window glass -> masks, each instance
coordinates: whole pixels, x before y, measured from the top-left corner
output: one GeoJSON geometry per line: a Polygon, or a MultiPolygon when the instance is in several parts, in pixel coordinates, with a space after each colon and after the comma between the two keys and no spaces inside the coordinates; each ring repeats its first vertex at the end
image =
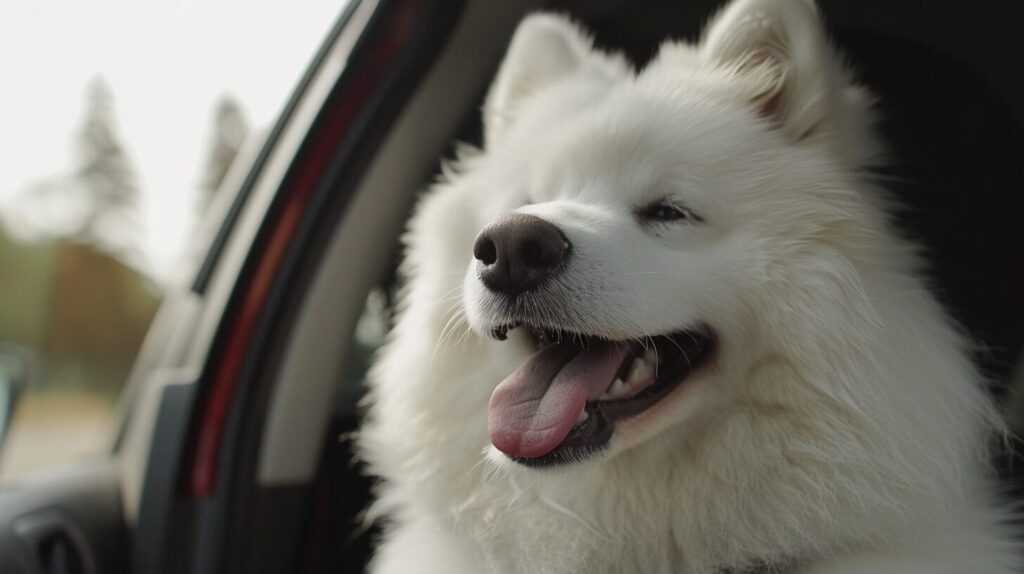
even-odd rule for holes
{"type": "Polygon", "coordinates": [[[270,125],[344,6],[345,0],[312,0],[300,3],[179,0],[140,2],[133,0],[10,0],[0,4],[0,69],[5,89],[0,91],[0,365],[17,365],[0,374],[0,411],[14,398],[11,422],[0,443],[0,479],[106,449],[114,426],[114,406],[143,336],[166,289],[187,280],[195,265],[181,259],[187,240],[239,151],[270,125]]]}

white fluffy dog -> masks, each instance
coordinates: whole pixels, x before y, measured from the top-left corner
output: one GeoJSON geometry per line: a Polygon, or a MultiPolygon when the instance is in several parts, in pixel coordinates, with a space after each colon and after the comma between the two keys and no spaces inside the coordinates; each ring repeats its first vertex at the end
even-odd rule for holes
{"type": "Polygon", "coordinates": [[[866,171],[879,159],[867,99],[830,49],[814,6],[802,0],[736,0],[713,21],[699,46],[668,42],[647,68],[636,73],[619,56],[597,52],[586,35],[563,17],[536,14],[522,22],[484,106],[485,148],[462,157],[422,203],[408,233],[400,320],[374,371],[360,452],[381,481],[374,515],[388,518],[373,568],[376,573],[586,573],[989,574],[1022,572],[1009,512],[993,491],[988,448],[1001,425],[962,334],[928,291],[915,249],[890,228],[885,202],[866,171]]]}

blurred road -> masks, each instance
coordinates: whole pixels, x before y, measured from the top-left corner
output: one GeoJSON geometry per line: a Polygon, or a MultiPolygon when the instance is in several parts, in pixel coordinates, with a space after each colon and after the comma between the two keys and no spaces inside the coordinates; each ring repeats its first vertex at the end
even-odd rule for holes
{"type": "Polygon", "coordinates": [[[33,470],[64,463],[80,457],[105,451],[110,443],[114,411],[114,405],[110,400],[93,395],[71,392],[46,392],[24,394],[17,408],[9,436],[5,439],[0,457],[0,480],[13,478],[33,470]]]}

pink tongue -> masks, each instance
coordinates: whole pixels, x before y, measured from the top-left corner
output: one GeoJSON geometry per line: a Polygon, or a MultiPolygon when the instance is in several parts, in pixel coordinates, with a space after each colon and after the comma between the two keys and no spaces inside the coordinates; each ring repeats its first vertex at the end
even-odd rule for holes
{"type": "Polygon", "coordinates": [[[587,401],[600,397],[610,385],[629,351],[629,345],[595,341],[585,350],[570,344],[549,346],[539,351],[499,384],[492,394],[489,409],[489,431],[492,444],[501,451],[511,456],[531,458],[542,456],[557,447],[570,432],[587,401]]]}

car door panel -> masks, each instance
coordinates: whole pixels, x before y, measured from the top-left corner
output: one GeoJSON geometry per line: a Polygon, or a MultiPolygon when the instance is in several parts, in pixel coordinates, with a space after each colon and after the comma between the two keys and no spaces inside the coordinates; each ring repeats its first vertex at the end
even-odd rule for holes
{"type": "Polygon", "coordinates": [[[124,572],[128,543],[127,531],[124,524],[119,483],[114,461],[107,458],[51,472],[24,482],[12,482],[0,487],[0,574],[117,573],[124,572]]]}

